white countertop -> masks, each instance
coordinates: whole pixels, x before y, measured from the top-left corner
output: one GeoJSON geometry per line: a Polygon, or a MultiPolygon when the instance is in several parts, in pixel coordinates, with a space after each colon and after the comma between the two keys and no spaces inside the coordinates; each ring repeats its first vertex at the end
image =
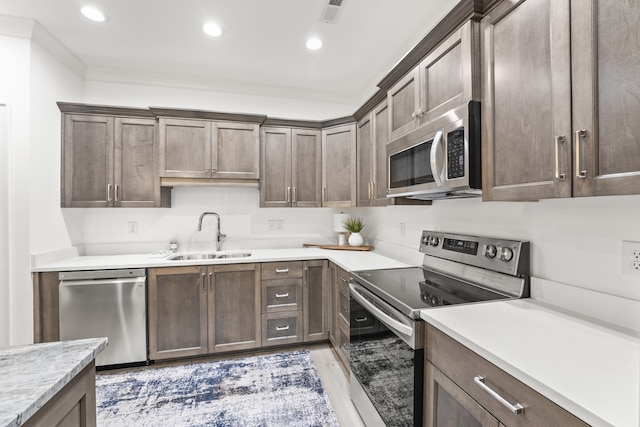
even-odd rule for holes
{"type": "Polygon", "coordinates": [[[207,265],[280,261],[301,260],[328,259],[348,270],[354,271],[381,268],[402,268],[410,265],[370,251],[330,250],[315,248],[289,248],[287,249],[266,249],[227,251],[222,252],[251,252],[251,257],[202,260],[171,261],[166,259],[167,253],[163,255],[145,254],[112,255],[98,256],[78,256],[34,267],[34,272],[131,268],[164,267],[191,265],[207,265]]]}
{"type": "Polygon", "coordinates": [[[23,424],[40,409],[92,361],[107,346],[107,338],[88,339],[45,343],[12,347],[0,349],[0,426],[5,427],[19,426],[23,424]]]}
{"type": "Polygon", "coordinates": [[[636,336],[608,327],[587,319],[564,313],[530,299],[523,299],[444,307],[422,311],[422,318],[483,357],[586,422],[595,426],[636,427],[640,426],[640,339],[636,336]]]}

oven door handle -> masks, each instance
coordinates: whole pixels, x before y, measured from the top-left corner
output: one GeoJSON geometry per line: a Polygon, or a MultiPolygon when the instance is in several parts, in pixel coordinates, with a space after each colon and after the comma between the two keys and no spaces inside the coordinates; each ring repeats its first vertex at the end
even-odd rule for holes
{"type": "Polygon", "coordinates": [[[390,328],[396,332],[411,339],[413,336],[413,329],[388,315],[379,309],[365,298],[361,295],[361,290],[352,283],[349,283],[349,287],[351,291],[351,295],[366,309],[370,311],[373,315],[386,324],[390,328]]]}

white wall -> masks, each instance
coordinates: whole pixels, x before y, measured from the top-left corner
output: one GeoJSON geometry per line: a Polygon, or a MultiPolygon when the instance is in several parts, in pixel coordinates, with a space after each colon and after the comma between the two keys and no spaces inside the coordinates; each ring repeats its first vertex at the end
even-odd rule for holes
{"type": "Polygon", "coordinates": [[[378,248],[413,263],[421,263],[421,256],[416,255],[420,234],[423,229],[464,233],[472,235],[487,235],[531,241],[532,276],[550,280],[640,301],[640,276],[623,274],[621,268],[621,246],[623,240],[640,242],[640,196],[616,196],[546,200],[535,202],[483,202],[479,199],[465,199],[434,201],[432,206],[404,206],[370,209],[357,209],[352,212],[361,216],[367,221],[363,234],[378,248]],[[401,236],[400,223],[405,223],[406,237],[401,236]]]}
{"type": "Polygon", "coordinates": [[[10,211],[9,202],[10,198],[9,187],[10,148],[11,140],[10,106],[0,101],[0,348],[8,346],[10,341],[10,332],[9,321],[10,317],[9,286],[10,281],[9,272],[9,259],[11,251],[9,244],[9,215],[10,211]]]}
{"type": "Polygon", "coordinates": [[[9,242],[9,251],[5,276],[0,286],[4,288],[4,293],[7,297],[8,315],[0,318],[0,327],[11,344],[28,342],[32,334],[32,320],[27,309],[31,304],[27,293],[31,293],[30,281],[29,222],[29,141],[30,136],[29,121],[29,40],[0,36],[0,49],[4,66],[0,67],[0,95],[1,101],[11,106],[11,131],[8,150],[10,156],[8,176],[8,236],[0,236],[9,242]],[[29,334],[24,333],[29,329],[29,334]],[[22,321],[27,322],[23,326],[22,321]]]}
{"type": "Polygon", "coordinates": [[[84,103],[137,107],[167,107],[205,110],[236,113],[265,114],[271,117],[305,120],[324,120],[352,115],[360,106],[335,103],[310,102],[298,99],[290,99],[242,94],[168,87],[164,86],[150,86],[86,81],[84,88],[84,103]]]}
{"type": "Polygon", "coordinates": [[[56,101],[78,101],[82,99],[83,80],[44,50],[37,44],[31,43],[30,81],[31,93],[30,112],[31,148],[29,174],[30,182],[30,239],[31,253],[35,254],[62,249],[82,242],[81,229],[75,228],[73,224],[77,221],[72,211],[64,218],[60,206],[61,130],[61,116],[56,101]]]}

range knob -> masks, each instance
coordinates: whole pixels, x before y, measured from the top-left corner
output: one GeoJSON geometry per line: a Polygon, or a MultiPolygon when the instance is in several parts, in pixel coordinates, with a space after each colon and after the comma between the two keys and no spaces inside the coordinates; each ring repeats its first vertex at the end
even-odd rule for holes
{"type": "Polygon", "coordinates": [[[513,250],[509,248],[502,248],[500,258],[502,261],[509,262],[513,257],[513,250]]]}
{"type": "Polygon", "coordinates": [[[431,306],[437,306],[441,305],[438,303],[440,302],[438,298],[435,296],[431,296],[430,300],[431,306]]]}
{"type": "Polygon", "coordinates": [[[430,245],[435,247],[439,245],[439,238],[435,236],[432,236],[430,239],[430,245]]]}
{"type": "Polygon", "coordinates": [[[429,244],[429,240],[430,240],[428,235],[423,235],[422,239],[422,243],[423,245],[427,245],[429,244]]]}
{"type": "Polygon", "coordinates": [[[486,257],[491,259],[496,257],[497,253],[497,249],[495,245],[488,245],[486,246],[485,255],[486,257]]]}

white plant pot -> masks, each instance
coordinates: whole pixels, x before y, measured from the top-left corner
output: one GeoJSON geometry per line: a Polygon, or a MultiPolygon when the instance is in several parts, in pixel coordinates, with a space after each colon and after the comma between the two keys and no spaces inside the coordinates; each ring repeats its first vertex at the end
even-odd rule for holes
{"type": "Polygon", "coordinates": [[[351,233],[348,239],[348,242],[350,246],[362,246],[364,241],[362,235],[359,233],[351,233]]]}

